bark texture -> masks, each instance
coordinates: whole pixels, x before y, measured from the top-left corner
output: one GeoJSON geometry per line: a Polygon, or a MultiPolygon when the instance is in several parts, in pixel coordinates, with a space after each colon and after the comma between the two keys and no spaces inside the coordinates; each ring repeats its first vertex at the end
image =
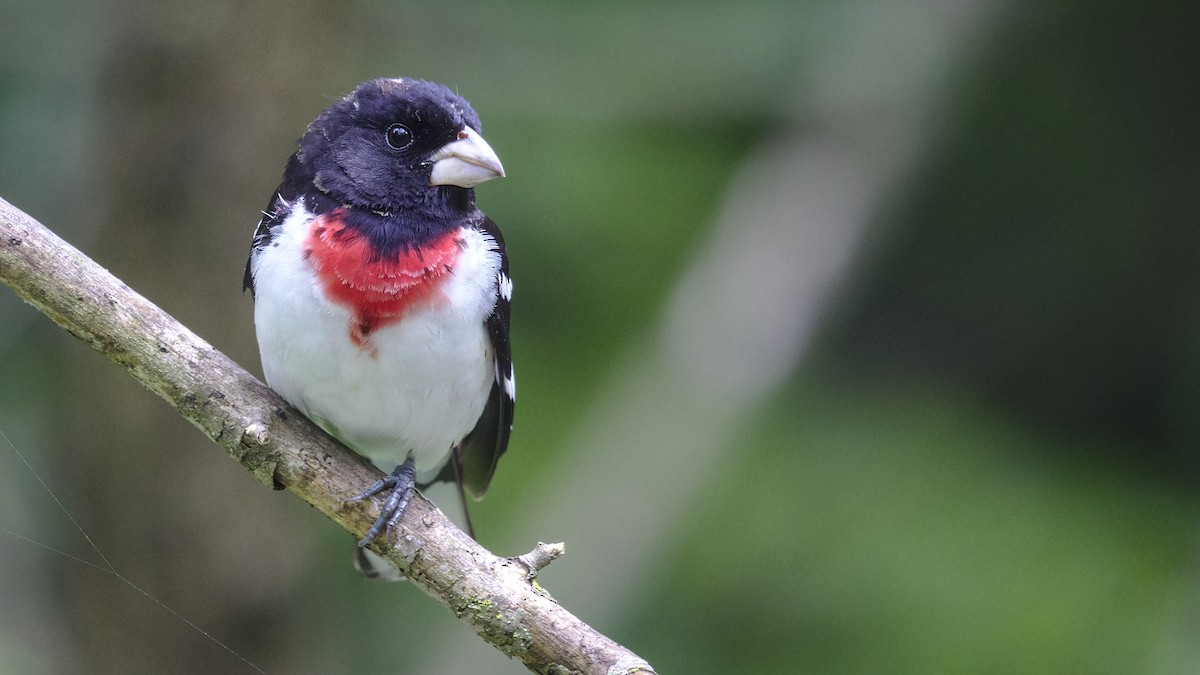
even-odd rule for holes
{"type": "MultiPolygon", "coordinates": [[[[345,502],[381,476],[377,469],[330,437],[245,370],[25,213],[0,198],[0,281],[67,331],[117,363],[150,390],[162,397],[266,485],[293,492],[357,538],[363,536],[378,514],[377,501],[345,502]]],[[[415,584],[444,605],[497,649],[539,673],[654,673],[648,663],[576,618],[533,582],[535,571],[561,553],[561,548],[540,546],[522,558],[500,558],[481,547],[420,495],[415,495],[397,528],[391,546],[378,542],[371,548],[392,561],[415,584]]]]}

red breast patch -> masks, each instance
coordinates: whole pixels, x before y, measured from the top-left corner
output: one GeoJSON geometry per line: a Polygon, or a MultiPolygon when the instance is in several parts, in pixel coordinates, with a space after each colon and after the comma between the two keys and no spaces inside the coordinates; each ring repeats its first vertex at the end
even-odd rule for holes
{"type": "Polygon", "coordinates": [[[439,301],[442,297],[435,292],[446,274],[453,269],[461,244],[457,231],[453,231],[420,247],[403,250],[393,257],[380,257],[366,236],[344,224],[340,208],[313,220],[304,247],[304,256],[316,273],[327,298],[350,309],[353,314],[350,330],[350,339],[361,348],[374,352],[369,337],[378,328],[398,321],[413,303],[439,301]]]}

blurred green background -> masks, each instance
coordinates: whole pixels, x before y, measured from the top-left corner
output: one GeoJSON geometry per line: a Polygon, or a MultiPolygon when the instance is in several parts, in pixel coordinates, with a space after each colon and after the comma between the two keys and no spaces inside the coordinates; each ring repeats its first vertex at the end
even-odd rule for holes
{"type": "MultiPolygon", "coordinates": [[[[32,214],[257,374],[250,299],[239,291],[250,234],[303,127],[330,102],[372,76],[418,76],[449,84],[473,103],[510,176],[479,188],[479,204],[505,229],[516,285],[512,337],[520,387],[515,437],[487,500],[473,510],[482,543],[503,556],[527,552],[538,540],[567,542],[567,552],[540,580],[570,610],[669,673],[1185,673],[1200,670],[1200,271],[1200,59],[1197,2],[1056,1],[492,3],[158,2],[2,2],[0,13],[0,195],[32,214]]],[[[288,494],[270,492],[133,380],[4,291],[0,293],[0,427],[120,573],[268,673],[523,673],[411,585],[365,583],[349,567],[351,538],[288,494]]],[[[254,669],[119,580],[47,546],[99,565],[100,559],[11,447],[0,445],[0,673],[244,673],[254,669]]]]}

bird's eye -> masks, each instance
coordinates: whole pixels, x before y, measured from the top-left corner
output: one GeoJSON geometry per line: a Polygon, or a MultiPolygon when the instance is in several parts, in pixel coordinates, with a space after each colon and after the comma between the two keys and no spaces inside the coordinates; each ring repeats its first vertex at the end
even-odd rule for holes
{"type": "Polygon", "coordinates": [[[410,129],[402,124],[393,124],[387,128],[385,136],[388,144],[392,149],[401,150],[412,144],[413,140],[413,135],[410,129]]]}

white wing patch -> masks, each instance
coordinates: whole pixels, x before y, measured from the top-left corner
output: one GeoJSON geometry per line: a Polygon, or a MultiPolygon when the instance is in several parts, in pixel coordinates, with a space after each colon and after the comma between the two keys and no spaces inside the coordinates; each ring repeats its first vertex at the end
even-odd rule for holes
{"type": "Polygon", "coordinates": [[[503,378],[503,384],[505,392],[509,399],[515,401],[516,391],[515,373],[510,364],[508,372],[503,378]]]}
{"type": "Polygon", "coordinates": [[[513,283],[508,274],[502,272],[498,274],[498,288],[500,297],[506,301],[512,301],[513,283]]]}

